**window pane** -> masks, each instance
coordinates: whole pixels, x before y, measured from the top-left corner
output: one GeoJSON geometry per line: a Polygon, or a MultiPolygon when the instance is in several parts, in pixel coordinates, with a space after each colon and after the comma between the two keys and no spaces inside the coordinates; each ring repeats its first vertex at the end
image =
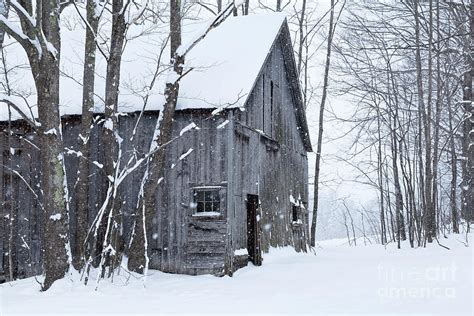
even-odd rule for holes
{"type": "Polygon", "coordinates": [[[210,201],[214,202],[218,202],[220,199],[219,195],[219,191],[215,190],[210,192],[210,201]]]}
{"type": "Polygon", "coordinates": [[[197,202],[197,205],[196,212],[204,212],[205,210],[205,206],[204,202],[197,202]]]}
{"type": "Polygon", "coordinates": [[[215,212],[220,212],[220,203],[218,202],[214,202],[210,205],[212,205],[212,211],[215,212]]]}
{"type": "Polygon", "coordinates": [[[203,191],[197,191],[197,196],[196,201],[204,202],[203,201],[205,200],[204,197],[205,192],[203,191]]]}
{"type": "Polygon", "coordinates": [[[205,191],[205,198],[204,196],[205,201],[211,201],[212,197],[211,199],[212,195],[212,191],[205,191]]]}

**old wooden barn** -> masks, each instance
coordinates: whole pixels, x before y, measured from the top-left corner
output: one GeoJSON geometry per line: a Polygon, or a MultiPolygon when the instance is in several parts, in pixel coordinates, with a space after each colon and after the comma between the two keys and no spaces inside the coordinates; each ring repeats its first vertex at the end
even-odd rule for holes
{"type": "MultiPolygon", "coordinates": [[[[262,253],[273,247],[293,246],[297,251],[305,251],[308,243],[308,179],[307,154],[311,147],[288,26],[284,15],[271,15],[230,18],[198,45],[188,59],[190,64],[207,65],[191,72],[183,81],[172,133],[179,138],[167,148],[167,175],[160,185],[154,228],[150,233],[151,267],[170,273],[223,275],[231,273],[248,262],[258,265],[262,264],[262,253]],[[190,123],[198,126],[179,137],[190,123]]],[[[2,108],[0,144],[3,162],[0,171],[0,189],[1,195],[0,274],[5,274],[10,261],[16,277],[26,277],[41,273],[41,210],[39,206],[41,195],[38,189],[38,153],[35,135],[19,117],[14,115],[11,122],[2,108]],[[13,132],[10,147],[8,141],[9,123],[13,132]],[[14,216],[14,224],[10,230],[10,216],[14,216]],[[10,247],[8,240],[10,234],[14,237],[10,247]]],[[[119,134],[123,137],[122,149],[124,162],[133,154],[144,153],[148,149],[159,112],[162,97],[158,92],[141,113],[142,104],[131,93],[127,94],[124,84],[120,101],[123,114],[119,121],[119,134]],[[129,137],[136,126],[138,131],[135,138],[129,137]]],[[[61,95],[64,143],[68,149],[77,149],[81,116],[77,109],[80,104],[80,88],[63,78],[61,95]]],[[[101,144],[103,121],[98,110],[92,135],[92,161],[99,162],[91,167],[90,184],[90,222],[96,214],[107,184],[98,167],[105,159],[101,144]]],[[[129,239],[134,210],[143,173],[143,168],[129,175],[120,188],[125,240],[129,239]]],[[[148,51],[138,42],[123,59],[123,78],[132,78],[147,65],[139,51],[148,51]]],[[[73,192],[79,158],[74,155],[66,155],[68,189],[73,192]]],[[[74,234],[75,197],[70,195],[70,231],[74,234]]],[[[65,64],[75,48],[72,42],[70,46],[63,43],[65,64]]],[[[75,38],[79,30],[67,30],[75,38]]]]}

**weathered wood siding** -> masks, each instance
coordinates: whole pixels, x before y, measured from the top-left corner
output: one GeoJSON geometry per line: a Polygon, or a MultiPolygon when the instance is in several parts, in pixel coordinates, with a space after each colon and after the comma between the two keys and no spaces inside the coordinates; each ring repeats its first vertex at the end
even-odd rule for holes
{"type": "Polygon", "coordinates": [[[174,134],[178,136],[180,131],[193,121],[200,128],[187,133],[180,141],[173,142],[167,151],[168,166],[164,180],[160,186],[158,211],[155,220],[154,239],[152,243],[153,253],[151,258],[152,266],[163,271],[180,273],[197,274],[209,273],[220,274],[224,273],[224,257],[226,249],[226,237],[227,163],[227,156],[228,148],[226,128],[216,129],[226,118],[226,114],[210,119],[210,111],[182,111],[177,113],[174,124],[174,134]],[[210,217],[194,216],[195,210],[191,207],[193,187],[211,186],[220,187],[221,207],[221,217],[210,217]],[[194,150],[184,159],[179,161],[179,157],[191,149],[194,150]]]}
{"type": "Polygon", "coordinates": [[[264,252],[271,247],[292,245],[298,250],[306,249],[308,226],[308,211],[302,208],[299,217],[301,223],[292,223],[292,198],[307,205],[308,191],[308,181],[307,156],[296,113],[296,103],[288,80],[298,80],[288,75],[287,67],[292,65],[285,65],[284,50],[286,44],[283,33],[277,40],[258,79],[243,112],[236,112],[234,158],[235,159],[233,193],[235,197],[235,204],[233,224],[233,249],[247,248],[247,227],[246,200],[247,194],[255,194],[259,196],[261,207],[260,229],[262,233],[261,247],[264,252]]]}
{"type": "MultiPolygon", "coordinates": [[[[227,128],[216,129],[226,118],[226,113],[212,118],[209,111],[196,111],[177,111],[175,118],[173,135],[177,137],[185,126],[193,122],[200,128],[186,133],[167,147],[167,169],[164,181],[160,184],[154,230],[150,233],[151,267],[169,272],[196,274],[209,273],[222,274],[224,270],[224,255],[226,248],[227,155],[228,151],[227,136],[227,128]],[[220,186],[223,213],[219,218],[197,217],[193,216],[194,210],[190,208],[193,186],[220,186]],[[190,149],[194,149],[185,159],[179,158],[190,149]]],[[[41,271],[42,263],[40,245],[41,210],[38,200],[28,188],[26,183],[39,194],[38,185],[38,150],[33,145],[37,140],[33,133],[26,131],[26,127],[19,122],[14,122],[15,134],[12,138],[12,147],[16,149],[12,159],[13,169],[23,176],[24,181],[14,173],[11,177],[13,185],[10,184],[10,173],[8,169],[10,157],[7,145],[7,133],[2,133],[0,137],[0,149],[3,154],[3,168],[0,168],[1,216],[0,250],[1,266],[7,272],[8,234],[8,223],[12,200],[15,214],[13,262],[16,277],[25,277],[37,274],[41,271]]],[[[132,139],[132,132],[137,122],[138,114],[134,113],[119,117],[119,133],[123,139],[121,147],[123,155],[121,162],[123,166],[132,155],[142,156],[149,148],[158,113],[152,112],[143,115],[138,126],[136,136],[132,139]]],[[[129,242],[140,183],[144,173],[144,168],[139,168],[128,176],[121,185],[118,198],[122,201],[123,226],[125,241],[129,242]]],[[[91,211],[88,215],[90,225],[96,215],[103,197],[107,189],[107,183],[100,168],[91,164],[89,206],[91,211]]],[[[65,147],[74,150],[78,150],[78,136],[81,119],[77,115],[63,118],[63,131],[65,147]]],[[[103,164],[105,160],[102,143],[102,119],[98,115],[91,137],[92,150],[90,159],[103,164]]],[[[73,192],[77,176],[78,157],[70,153],[66,158],[67,181],[69,191],[73,192]]],[[[76,201],[73,194],[70,194],[70,228],[73,235],[76,227],[75,218],[76,201]]],[[[7,131],[5,123],[1,126],[3,131],[7,131]]],[[[74,247],[74,237],[70,242],[74,247]]]]}
{"type": "Polygon", "coordinates": [[[12,266],[13,274],[19,277],[27,277],[35,274],[41,270],[40,259],[40,240],[41,234],[40,215],[38,201],[29,191],[28,186],[33,186],[38,180],[37,175],[39,154],[28,136],[28,127],[21,124],[16,124],[12,126],[11,149],[7,145],[7,132],[0,133],[0,152],[2,152],[2,168],[0,168],[0,192],[1,196],[0,211],[0,263],[1,261],[0,272],[4,269],[5,274],[9,274],[10,267],[7,253],[12,252],[12,266]],[[11,247],[8,239],[10,227],[10,220],[12,220],[13,231],[11,247]],[[21,174],[23,178],[18,177],[16,173],[21,174]]]}

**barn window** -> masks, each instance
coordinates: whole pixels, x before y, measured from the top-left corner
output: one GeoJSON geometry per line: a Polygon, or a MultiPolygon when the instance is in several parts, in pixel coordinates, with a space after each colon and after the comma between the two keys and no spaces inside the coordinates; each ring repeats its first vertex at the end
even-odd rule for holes
{"type": "Polygon", "coordinates": [[[204,215],[205,214],[219,214],[221,211],[221,205],[220,192],[219,188],[203,188],[201,189],[194,189],[193,196],[196,214],[204,215]]]}

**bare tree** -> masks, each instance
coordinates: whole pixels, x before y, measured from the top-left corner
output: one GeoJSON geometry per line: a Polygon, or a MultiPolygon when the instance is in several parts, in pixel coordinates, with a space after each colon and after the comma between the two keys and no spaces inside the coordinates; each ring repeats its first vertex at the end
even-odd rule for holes
{"type": "Polygon", "coordinates": [[[469,26],[465,28],[471,32],[470,40],[466,41],[464,48],[464,51],[466,55],[466,70],[463,76],[463,104],[465,113],[465,117],[463,125],[463,155],[464,159],[463,168],[462,199],[463,215],[469,224],[473,220],[474,198],[474,128],[474,111],[472,87],[472,83],[474,76],[474,40],[471,38],[474,31],[474,4],[472,0],[470,6],[466,8],[470,13],[469,26]]]}
{"type": "Polygon", "coordinates": [[[81,129],[79,139],[81,155],[86,159],[79,159],[77,182],[75,189],[76,213],[75,247],[73,253],[73,265],[78,271],[83,268],[87,256],[85,245],[88,226],[89,202],[89,183],[90,167],[89,163],[90,149],[90,139],[93,122],[94,97],[95,91],[94,87],[95,79],[96,47],[97,43],[96,38],[98,30],[99,20],[97,2],[94,0],[87,0],[86,7],[86,16],[85,20],[86,28],[84,57],[83,80],[82,114],[81,119],[81,129]]]}
{"type": "Polygon", "coordinates": [[[44,227],[42,239],[45,281],[42,285],[43,290],[47,290],[55,281],[63,277],[69,268],[69,239],[67,201],[67,190],[64,184],[65,175],[63,151],[61,122],[59,108],[59,69],[61,42],[60,33],[60,14],[61,4],[58,0],[39,1],[33,2],[29,0],[20,3],[15,0],[9,0],[8,4],[20,19],[21,29],[16,27],[4,17],[0,15],[0,28],[12,37],[22,46],[28,57],[36,87],[39,119],[40,126],[34,124],[41,142],[41,178],[42,198],[44,209],[43,219],[44,227]]]}
{"type": "MultiPolygon", "coordinates": [[[[315,247],[316,229],[319,200],[319,183],[320,167],[322,148],[323,134],[324,118],[324,114],[328,90],[329,80],[329,73],[331,61],[332,42],[336,27],[337,22],[335,22],[335,1],[331,0],[331,5],[329,23],[329,28],[327,40],[327,48],[325,69],[324,76],[324,81],[322,89],[322,95],[319,114],[318,136],[316,154],[314,186],[314,199],[311,229],[310,242],[311,246],[315,247]]],[[[304,15],[304,6],[302,12],[302,20],[304,15]]],[[[300,35],[302,31],[300,28],[300,35]]]]}
{"type": "Polygon", "coordinates": [[[463,4],[455,4],[440,2],[434,6],[432,1],[418,2],[351,3],[351,13],[345,17],[342,34],[338,40],[336,66],[339,78],[337,90],[353,97],[358,104],[357,111],[348,121],[355,124],[356,136],[354,148],[361,146],[350,159],[359,159],[350,163],[370,178],[371,170],[378,180],[374,186],[378,191],[381,214],[380,219],[381,233],[386,227],[392,240],[403,240],[407,228],[411,247],[437,238],[438,234],[449,225],[457,226],[456,195],[458,172],[457,166],[461,150],[457,132],[465,121],[457,108],[462,107],[454,100],[463,94],[459,78],[464,76],[463,65],[465,58],[463,51],[449,48],[453,45],[465,46],[465,22],[467,13],[463,4]],[[451,172],[450,182],[440,175],[451,172]],[[376,161],[371,160],[372,150],[378,153],[376,161]],[[446,207],[446,200],[450,201],[450,208],[446,207]]]}

